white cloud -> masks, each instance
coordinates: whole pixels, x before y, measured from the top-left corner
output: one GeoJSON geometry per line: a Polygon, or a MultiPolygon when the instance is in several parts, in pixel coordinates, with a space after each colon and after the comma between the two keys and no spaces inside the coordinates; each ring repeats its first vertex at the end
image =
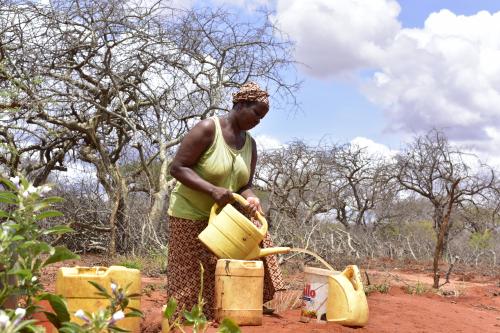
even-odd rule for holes
{"type": "Polygon", "coordinates": [[[470,152],[476,155],[480,159],[482,163],[485,163],[493,167],[497,170],[500,170],[500,156],[498,153],[498,147],[500,147],[500,129],[489,126],[485,127],[485,131],[490,139],[481,141],[465,140],[461,142],[461,146],[462,150],[470,152]]]}
{"type": "Polygon", "coordinates": [[[363,72],[364,76],[358,76],[362,83],[361,88],[369,100],[383,109],[389,124],[387,128],[405,133],[423,133],[434,127],[443,130],[452,141],[471,144],[477,149],[493,152],[490,147],[498,142],[494,134],[500,131],[500,46],[500,12],[493,14],[483,10],[472,16],[457,15],[448,10],[430,14],[422,28],[407,29],[402,27],[398,19],[400,8],[395,0],[330,0],[293,1],[279,0],[277,6],[276,22],[296,43],[296,58],[310,66],[307,71],[310,75],[322,78],[363,72]]]}
{"type": "Polygon", "coordinates": [[[383,54],[383,50],[391,43],[400,28],[400,24],[396,19],[401,9],[395,0],[311,0],[307,1],[299,0],[279,0],[277,4],[277,14],[273,19],[279,28],[289,35],[296,43],[296,59],[307,66],[306,71],[315,76],[326,77],[374,65],[383,54]]]}
{"type": "Polygon", "coordinates": [[[483,11],[471,16],[458,16],[446,9],[428,16],[423,29],[401,29],[379,64],[379,70],[364,88],[365,93],[375,103],[383,107],[391,123],[391,127],[398,130],[421,132],[433,127],[442,128],[452,140],[473,140],[480,141],[493,139],[486,127],[500,128],[500,113],[497,109],[500,104],[500,20],[500,13],[492,14],[483,11]]]}
{"type": "Polygon", "coordinates": [[[283,147],[283,144],[277,139],[271,136],[270,136],[263,134],[262,135],[258,135],[254,138],[256,142],[258,149],[261,150],[274,149],[283,147]]]}
{"type": "Polygon", "coordinates": [[[390,148],[383,144],[377,143],[370,139],[363,137],[356,137],[350,141],[350,144],[362,148],[366,148],[367,152],[371,155],[375,155],[390,158],[394,157],[398,152],[390,149],[390,148]]]}

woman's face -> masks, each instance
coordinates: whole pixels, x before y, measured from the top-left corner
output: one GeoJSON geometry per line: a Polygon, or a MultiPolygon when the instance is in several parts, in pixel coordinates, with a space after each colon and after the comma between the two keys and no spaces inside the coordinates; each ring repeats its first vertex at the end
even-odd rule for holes
{"type": "Polygon", "coordinates": [[[238,124],[242,130],[249,130],[253,128],[259,124],[261,119],[266,115],[269,110],[268,105],[264,103],[260,102],[249,103],[243,104],[237,112],[238,118],[238,124]]]}

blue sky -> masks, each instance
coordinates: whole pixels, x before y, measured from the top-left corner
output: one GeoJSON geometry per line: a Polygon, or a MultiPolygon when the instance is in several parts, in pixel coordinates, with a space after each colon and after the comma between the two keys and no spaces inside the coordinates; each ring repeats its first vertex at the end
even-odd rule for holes
{"type": "MultiPolygon", "coordinates": [[[[312,144],[324,140],[343,143],[352,141],[396,150],[413,137],[434,127],[444,130],[453,143],[466,147],[492,163],[499,163],[496,151],[500,141],[500,81],[500,67],[497,63],[500,58],[500,0],[435,0],[286,0],[268,1],[262,0],[258,2],[276,10],[275,23],[296,42],[296,59],[311,66],[297,69],[303,84],[296,97],[302,110],[294,113],[274,109],[252,133],[264,145],[271,146],[298,138],[312,144]]],[[[245,7],[250,16],[256,1],[234,1],[212,0],[219,4],[245,7]]]]}

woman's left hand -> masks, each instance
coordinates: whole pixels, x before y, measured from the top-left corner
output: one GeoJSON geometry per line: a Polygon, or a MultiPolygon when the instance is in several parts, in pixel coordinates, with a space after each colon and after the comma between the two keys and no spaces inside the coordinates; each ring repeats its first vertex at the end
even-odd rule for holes
{"type": "Polygon", "coordinates": [[[246,199],[248,203],[248,207],[247,207],[252,216],[255,216],[256,212],[258,212],[262,215],[264,215],[259,198],[254,196],[249,196],[251,197],[247,197],[246,199]]]}

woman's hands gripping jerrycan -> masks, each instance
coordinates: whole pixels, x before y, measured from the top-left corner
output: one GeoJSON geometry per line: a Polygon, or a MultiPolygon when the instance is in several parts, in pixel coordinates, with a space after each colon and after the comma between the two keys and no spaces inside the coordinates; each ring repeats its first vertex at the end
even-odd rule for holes
{"type": "MultiPolygon", "coordinates": [[[[214,253],[219,259],[229,259],[250,260],[269,255],[281,253],[288,253],[291,249],[288,247],[278,247],[262,249],[258,246],[264,238],[268,229],[268,225],[266,220],[258,211],[255,216],[261,224],[259,228],[230,204],[225,205],[219,212],[219,206],[215,203],[212,207],[207,227],[199,234],[198,239],[214,253]]],[[[240,195],[233,193],[234,200],[244,206],[248,206],[248,202],[240,195]]]]}

